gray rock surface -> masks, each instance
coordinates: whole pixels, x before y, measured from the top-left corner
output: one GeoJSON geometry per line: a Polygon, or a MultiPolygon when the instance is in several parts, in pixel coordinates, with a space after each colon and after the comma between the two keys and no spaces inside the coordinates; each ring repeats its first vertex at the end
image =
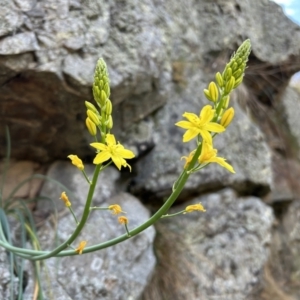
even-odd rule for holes
{"type": "MultiPolygon", "coordinates": [[[[209,74],[217,69],[224,52],[229,48],[233,51],[247,36],[252,40],[254,57],[263,63],[279,64],[289,59],[299,57],[299,28],[285,17],[279,7],[271,1],[228,1],[220,0],[213,2],[191,0],[185,1],[140,1],[130,0],[121,2],[112,0],[101,4],[96,0],[82,1],[51,0],[47,1],[13,1],[1,0],[0,37],[0,81],[2,85],[0,96],[1,125],[9,125],[12,139],[18,142],[18,147],[12,147],[12,156],[16,158],[29,159],[43,162],[64,158],[74,148],[80,156],[90,156],[84,127],[85,109],[82,101],[92,99],[91,86],[93,78],[93,72],[97,59],[102,56],[107,62],[111,79],[112,99],[114,104],[115,128],[117,132],[123,130],[136,121],[140,121],[165,104],[173,95],[170,91],[184,85],[193,76],[186,71],[187,66],[194,70],[203,70],[201,82],[207,82],[209,74]]],[[[194,95],[202,94],[202,87],[200,83],[194,95]]],[[[3,156],[4,148],[0,148],[0,156],[3,156]]],[[[0,139],[5,135],[1,130],[0,139]]]]}
{"type": "MultiPolygon", "coordinates": [[[[43,269],[43,286],[46,299],[53,293],[57,293],[60,299],[103,299],[138,299],[142,293],[154,269],[156,260],[153,251],[154,229],[152,226],[142,233],[122,243],[106,249],[80,256],[64,257],[58,260],[53,258],[45,261],[46,268],[43,269]]],[[[120,204],[129,220],[128,227],[131,229],[141,224],[149,218],[149,212],[136,198],[126,193],[117,191],[116,181],[119,173],[114,168],[107,168],[99,177],[99,183],[95,193],[93,206],[107,207],[112,204],[120,204]]],[[[87,224],[78,238],[74,243],[75,248],[81,240],[87,240],[87,246],[91,246],[114,238],[125,233],[125,228],[118,223],[118,218],[109,211],[92,211],[87,224]]],[[[74,211],[79,219],[86,199],[87,189],[87,183],[81,174],[75,167],[65,163],[56,163],[50,169],[48,175],[67,187],[73,193],[69,195],[74,211]]],[[[57,237],[53,224],[52,218],[46,219],[39,231],[39,236],[42,250],[53,249],[56,241],[63,241],[69,237],[76,227],[73,217],[61,204],[61,200],[57,200],[58,204],[57,237]]],[[[52,199],[58,199],[63,189],[52,182],[47,182],[40,193],[52,199]]],[[[48,215],[50,207],[43,200],[39,205],[38,211],[48,215]]],[[[31,299],[33,288],[31,280],[26,290],[26,299],[31,299]]],[[[91,177],[92,166],[86,165],[87,172],[91,177]]]]}
{"type": "Polygon", "coordinates": [[[293,138],[294,139],[290,139],[290,147],[294,147],[293,148],[298,150],[298,159],[300,159],[300,125],[299,118],[300,108],[299,99],[300,95],[299,91],[291,86],[288,86],[284,91],[281,96],[281,102],[280,102],[283,108],[283,113],[284,111],[283,117],[285,120],[288,126],[288,128],[293,138]]]}
{"type": "Polygon", "coordinates": [[[194,212],[162,220],[156,224],[157,236],[155,245],[158,261],[158,265],[152,281],[144,295],[144,300],[157,299],[193,299],[209,300],[213,299],[228,300],[260,299],[256,294],[262,286],[263,268],[269,256],[269,246],[271,239],[271,231],[274,218],[271,208],[265,205],[259,198],[253,197],[240,198],[229,188],[216,193],[210,194],[195,198],[190,201],[172,208],[170,214],[184,209],[188,205],[195,204],[200,202],[206,207],[206,212],[194,212]]]}

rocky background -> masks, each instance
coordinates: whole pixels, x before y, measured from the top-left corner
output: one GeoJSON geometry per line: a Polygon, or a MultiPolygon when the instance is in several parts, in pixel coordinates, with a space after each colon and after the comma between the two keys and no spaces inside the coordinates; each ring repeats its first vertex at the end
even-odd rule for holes
{"type": "MultiPolygon", "coordinates": [[[[291,76],[300,70],[300,27],[285,17],[280,7],[269,0],[238,1],[234,0],[168,0],[107,0],[0,0],[0,157],[4,158],[7,152],[6,125],[9,129],[11,144],[11,161],[3,191],[3,199],[31,199],[38,196],[44,199],[31,206],[37,219],[42,249],[51,249],[56,238],[54,228],[57,224],[59,239],[65,240],[74,228],[71,217],[58,199],[63,189],[55,183],[35,178],[10,195],[16,185],[36,173],[44,174],[63,184],[71,192],[76,214],[80,214],[85,201],[87,185],[81,175],[65,157],[75,153],[83,159],[90,174],[94,171],[91,163],[94,153],[88,145],[91,140],[84,125],[85,115],[84,100],[92,100],[91,88],[96,61],[100,56],[105,59],[109,70],[114,108],[114,132],[120,141],[137,154],[132,173],[119,173],[113,167],[102,173],[94,204],[103,206],[118,202],[125,210],[133,227],[145,221],[169,194],[173,184],[183,166],[180,157],[187,154],[190,148],[182,143],[182,130],[173,126],[185,111],[198,112],[206,102],[202,92],[216,72],[221,71],[232,53],[246,38],[251,38],[252,50],[244,83],[233,95],[232,102],[237,116],[227,132],[216,138],[216,148],[235,168],[237,174],[231,174],[214,164],[191,177],[172,211],[176,212],[193,203],[202,202],[207,211],[162,220],[142,234],[112,248],[86,255],[46,261],[43,273],[45,299],[134,299],[151,300],[168,299],[235,300],[250,299],[275,300],[300,298],[300,105],[299,83],[289,84],[291,76]],[[55,201],[56,211],[51,203],[48,199],[55,201]]],[[[92,244],[109,239],[123,232],[113,215],[94,212],[81,236],[92,244]]],[[[18,277],[11,279],[5,252],[0,250],[0,299],[9,299],[19,291],[10,289],[11,280],[18,284],[18,277]]],[[[34,272],[28,263],[24,288],[24,299],[31,299],[35,293],[34,272]]],[[[8,168],[1,163],[1,175],[8,168]]]]}

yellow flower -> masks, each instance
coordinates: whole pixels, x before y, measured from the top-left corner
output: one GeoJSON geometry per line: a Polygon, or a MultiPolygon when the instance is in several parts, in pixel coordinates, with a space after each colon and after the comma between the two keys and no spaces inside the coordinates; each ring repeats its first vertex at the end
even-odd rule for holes
{"type": "Polygon", "coordinates": [[[190,205],[185,208],[185,210],[184,214],[194,211],[201,211],[205,212],[206,211],[202,204],[200,203],[198,204],[190,205]]]}
{"type": "Polygon", "coordinates": [[[87,241],[81,241],[79,245],[75,250],[78,254],[82,254],[83,251],[87,243],[87,241]]]}
{"type": "Polygon", "coordinates": [[[217,156],[217,149],[214,149],[212,145],[204,141],[202,145],[202,149],[201,154],[198,159],[199,163],[202,164],[213,163],[217,163],[228,170],[229,171],[233,173],[235,173],[235,172],[232,166],[226,162],[224,158],[218,157],[217,156]]]}
{"type": "Polygon", "coordinates": [[[78,169],[82,171],[84,168],[84,166],[81,159],[76,155],[69,155],[68,158],[70,158],[73,165],[75,165],[78,169]]]}
{"type": "Polygon", "coordinates": [[[124,216],[122,216],[118,217],[118,219],[119,223],[123,225],[127,225],[128,223],[128,218],[124,216]]]}
{"type": "Polygon", "coordinates": [[[212,137],[210,132],[214,132],[218,133],[222,132],[226,129],[219,124],[211,121],[213,119],[215,111],[210,105],[204,106],[199,115],[199,117],[193,113],[189,113],[185,112],[182,116],[188,119],[188,121],[181,121],[176,123],[175,125],[188,130],[186,132],[183,136],[183,142],[187,142],[194,138],[200,134],[204,141],[205,139],[208,143],[212,143],[212,137]]]}
{"type": "Polygon", "coordinates": [[[116,204],[112,205],[111,205],[107,208],[110,208],[108,209],[113,211],[111,212],[115,215],[122,213],[126,213],[123,211],[122,210],[122,209],[120,205],[116,204]]]}
{"type": "Polygon", "coordinates": [[[124,148],[124,146],[119,143],[117,145],[115,138],[113,134],[107,134],[106,137],[106,141],[107,145],[102,143],[92,143],[91,146],[101,151],[101,152],[97,154],[93,162],[95,164],[100,164],[110,159],[112,159],[112,160],[119,170],[120,170],[122,166],[127,168],[127,166],[131,169],[130,165],[127,163],[125,159],[130,159],[134,157],[135,156],[133,152],[129,150],[124,148]]]}
{"type": "Polygon", "coordinates": [[[67,194],[66,196],[66,192],[62,192],[60,199],[64,202],[66,207],[70,207],[71,206],[71,202],[69,200],[67,194]]]}
{"type": "Polygon", "coordinates": [[[186,161],[184,167],[184,169],[186,169],[193,158],[194,156],[194,154],[196,150],[193,150],[189,155],[188,157],[186,156],[181,157],[181,159],[185,159],[186,161]]]}

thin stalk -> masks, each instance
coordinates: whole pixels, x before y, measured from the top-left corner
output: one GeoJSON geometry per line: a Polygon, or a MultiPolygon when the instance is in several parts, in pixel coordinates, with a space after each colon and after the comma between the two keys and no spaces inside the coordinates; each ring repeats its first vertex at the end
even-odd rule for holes
{"type": "Polygon", "coordinates": [[[77,237],[83,228],[88,218],[90,212],[90,208],[92,201],[94,192],[97,182],[101,167],[101,165],[97,165],[94,172],[92,183],[90,186],[85,206],[82,217],[77,227],[73,233],[69,238],[69,239],[60,245],[52,251],[46,254],[36,256],[31,259],[35,260],[39,260],[48,258],[56,255],[63,250],[68,247],[68,245],[72,244],[73,242],[77,237]]]}

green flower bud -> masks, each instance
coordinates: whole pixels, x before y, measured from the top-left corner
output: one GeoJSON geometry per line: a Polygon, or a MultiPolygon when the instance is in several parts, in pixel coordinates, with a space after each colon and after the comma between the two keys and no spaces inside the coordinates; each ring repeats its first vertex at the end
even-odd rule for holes
{"type": "Polygon", "coordinates": [[[108,129],[112,129],[113,125],[113,120],[111,115],[109,115],[109,117],[107,121],[107,125],[106,125],[108,129]]]}
{"type": "Polygon", "coordinates": [[[110,97],[110,89],[109,84],[106,83],[103,88],[108,98],[110,97]]]}
{"type": "Polygon", "coordinates": [[[86,125],[89,132],[92,136],[95,136],[97,134],[97,130],[96,126],[89,118],[88,116],[86,119],[86,125]]]}
{"type": "Polygon", "coordinates": [[[217,72],[215,77],[218,85],[220,86],[218,87],[223,87],[224,85],[224,81],[221,74],[219,73],[221,72],[217,72]]]}
{"type": "Polygon", "coordinates": [[[232,70],[229,66],[229,69],[228,67],[225,73],[225,78],[223,78],[227,81],[229,81],[232,76],[232,70]]]}
{"type": "Polygon", "coordinates": [[[237,62],[234,61],[231,65],[231,68],[233,72],[238,68],[238,66],[237,62]]]}
{"type": "Polygon", "coordinates": [[[105,106],[107,100],[107,96],[104,90],[101,90],[100,99],[100,106],[101,108],[105,106]]]}
{"type": "Polygon", "coordinates": [[[224,91],[227,96],[233,89],[235,84],[235,78],[232,76],[228,82],[226,83],[224,91]]]}
{"type": "Polygon", "coordinates": [[[86,108],[92,111],[97,114],[98,114],[98,110],[96,108],[91,102],[85,101],[85,104],[86,108]]]}
{"type": "Polygon", "coordinates": [[[233,88],[235,89],[236,88],[241,84],[243,80],[243,76],[240,77],[236,80],[233,88]]]}
{"type": "Polygon", "coordinates": [[[239,79],[242,74],[244,74],[249,55],[251,51],[251,44],[249,39],[245,41],[244,41],[237,51],[232,57],[230,61],[226,66],[223,73],[222,72],[222,76],[225,81],[229,81],[231,76],[232,76],[236,79],[235,80],[239,82],[238,84],[240,84],[239,79]],[[229,68],[231,68],[232,72],[228,71],[229,68]]]}
{"type": "Polygon", "coordinates": [[[97,114],[96,114],[91,110],[88,109],[87,112],[88,117],[94,124],[98,126],[101,123],[99,118],[97,114]]]}
{"type": "Polygon", "coordinates": [[[111,115],[112,113],[112,104],[111,100],[107,99],[105,107],[105,111],[106,115],[111,115]]]}
{"type": "Polygon", "coordinates": [[[218,100],[219,94],[217,84],[216,86],[215,82],[210,82],[208,89],[209,91],[210,96],[213,102],[216,102],[218,100]]]}
{"type": "Polygon", "coordinates": [[[93,86],[93,95],[96,102],[99,103],[100,101],[100,90],[98,86],[93,86]]]}
{"type": "Polygon", "coordinates": [[[232,75],[236,80],[242,75],[242,70],[241,69],[237,69],[232,75]]]}
{"type": "Polygon", "coordinates": [[[214,102],[212,98],[211,97],[210,93],[208,89],[204,89],[204,91],[203,91],[206,98],[210,101],[214,102]]]}
{"type": "Polygon", "coordinates": [[[106,64],[102,58],[101,57],[98,61],[96,66],[94,75],[93,92],[94,97],[99,106],[102,107],[104,106],[107,98],[110,94],[109,83],[109,79],[106,64]]]}

